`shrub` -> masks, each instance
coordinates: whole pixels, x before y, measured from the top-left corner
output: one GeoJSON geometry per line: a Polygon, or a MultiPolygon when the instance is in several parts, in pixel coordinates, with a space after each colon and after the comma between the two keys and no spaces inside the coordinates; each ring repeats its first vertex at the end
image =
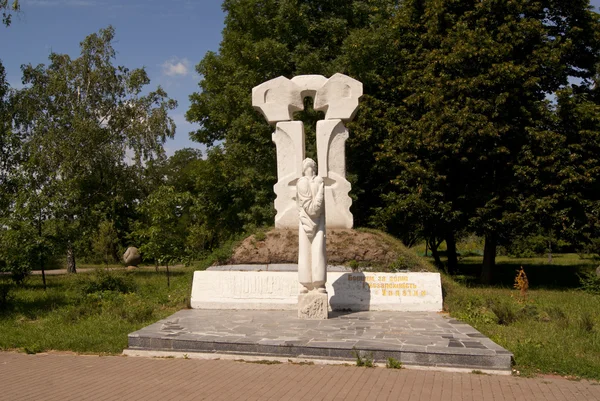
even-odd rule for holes
{"type": "Polygon", "coordinates": [[[526,301],[527,297],[527,291],[529,287],[529,284],[527,276],[522,266],[521,265],[521,269],[517,272],[516,278],[515,276],[514,288],[519,290],[520,294],[521,301],[526,301]]]}
{"type": "Polygon", "coordinates": [[[130,293],[135,291],[136,287],[133,277],[127,273],[115,273],[100,268],[96,270],[94,274],[87,276],[78,276],[77,284],[80,291],[84,294],[88,294],[99,293],[107,291],[112,291],[120,293],[130,293]]]}
{"type": "Polygon", "coordinates": [[[587,292],[592,294],[596,294],[600,295],[600,277],[593,271],[587,271],[582,274],[583,275],[579,275],[578,274],[581,286],[581,289],[587,292]]]}
{"type": "Polygon", "coordinates": [[[496,316],[498,320],[498,324],[504,325],[508,325],[515,322],[518,318],[518,310],[515,304],[511,300],[498,299],[491,301],[489,306],[492,311],[496,316]]]}

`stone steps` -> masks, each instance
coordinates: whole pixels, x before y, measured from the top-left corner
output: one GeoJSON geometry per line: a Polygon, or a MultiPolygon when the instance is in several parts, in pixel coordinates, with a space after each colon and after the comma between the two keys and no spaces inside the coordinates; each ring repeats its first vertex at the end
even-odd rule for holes
{"type": "Polygon", "coordinates": [[[393,312],[378,312],[332,313],[328,320],[298,320],[295,311],[217,310],[182,310],[169,317],[129,335],[129,351],[159,351],[191,353],[225,354],[239,355],[242,360],[244,355],[277,358],[303,358],[355,363],[357,351],[362,357],[372,358],[375,362],[384,363],[389,358],[393,358],[407,365],[476,370],[510,374],[513,355],[470,326],[439,313],[393,312]]]}

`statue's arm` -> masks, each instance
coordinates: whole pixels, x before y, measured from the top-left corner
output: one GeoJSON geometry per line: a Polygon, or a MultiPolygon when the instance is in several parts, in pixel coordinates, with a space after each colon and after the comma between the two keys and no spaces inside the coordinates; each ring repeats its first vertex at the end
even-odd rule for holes
{"type": "Polygon", "coordinates": [[[320,177],[318,177],[319,187],[318,191],[314,198],[313,198],[310,187],[310,181],[306,180],[300,180],[297,185],[298,196],[298,200],[300,205],[309,216],[313,217],[317,217],[320,213],[322,208],[324,197],[324,188],[322,180],[320,177]]]}

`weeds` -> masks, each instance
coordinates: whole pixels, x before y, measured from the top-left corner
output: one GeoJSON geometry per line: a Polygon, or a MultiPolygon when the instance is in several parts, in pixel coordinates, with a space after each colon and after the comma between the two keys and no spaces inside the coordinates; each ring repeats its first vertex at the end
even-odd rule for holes
{"type": "Polygon", "coordinates": [[[356,359],[356,366],[361,367],[370,367],[368,368],[374,367],[373,353],[372,352],[366,353],[362,351],[358,350],[354,347],[353,348],[353,353],[356,359]]]}
{"type": "Polygon", "coordinates": [[[527,291],[529,288],[529,282],[526,273],[521,265],[521,269],[517,273],[514,284],[514,288],[519,290],[520,296],[520,301],[524,303],[527,299],[527,291]]]}
{"type": "Polygon", "coordinates": [[[396,359],[392,357],[388,357],[386,363],[386,368],[393,369],[401,369],[404,367],[403,366],[402,362],[401,362],[396,359]]]}

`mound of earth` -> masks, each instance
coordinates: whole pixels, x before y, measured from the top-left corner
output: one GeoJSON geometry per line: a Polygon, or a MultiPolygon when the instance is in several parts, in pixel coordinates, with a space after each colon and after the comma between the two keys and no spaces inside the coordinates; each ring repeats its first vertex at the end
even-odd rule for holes
{"type": "MultiPolygon", "coordinates": [[[[328,264],[333,265],[343,265],[362,270],[394,271],[407,270],[415,271],[432,270],[431,266],[401,244],[401,242],[386,234],[373,230],[331,229],[326,232],[326,241],[328,264]]],[[[298,231],[287,229],[273,229],[267,232],[260,232],[244,239],[234,250],[228,264],[260,264],[297,263],[298,257],[298,231]]]]}

